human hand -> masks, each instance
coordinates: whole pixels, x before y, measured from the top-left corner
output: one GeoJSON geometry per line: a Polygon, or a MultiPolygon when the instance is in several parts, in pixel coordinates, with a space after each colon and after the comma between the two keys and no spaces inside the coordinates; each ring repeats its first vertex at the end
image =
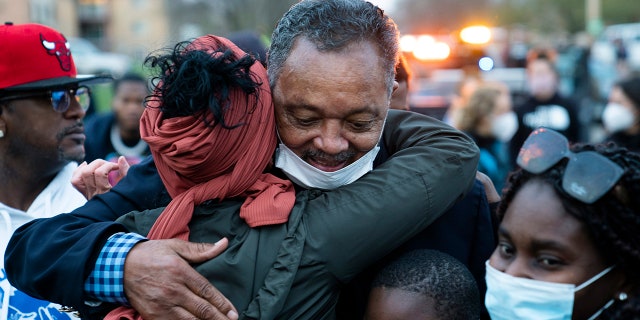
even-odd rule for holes
{"type": "Polygon", "coordinates": [[[115,163],[100,159],[97,159],[88,164],[84,162],[80,164],[73,174],[71,180],[72,185],[79,191],[89,200],[95,195],[107,192],[126,175],[130,166],[124,157],[122,156],[118,158],[118,163],[115,163]],[[113,171],[118,171],[114,178],[110,183],[109,174],[113,171]]]}
{"type": "Polygon", "coordinates": [[[491,203],[495,203],[501,201],[501,197],[490,178],[485,174],[481,172],[477,171],[476,174],[476,179],[477,179],[483,184],[488,202],[491,203]]]}
{"type": "Polygon", "coordinates": [[[224,238],[215,244],[193,243],[177,239],[157,240],[152,240],[141,242],[134,246],[125,259],[124,272],[124,291],[130,303],[144,319],[238,319],[238,315],[236,310],[228,299],[221,294],[210,282],[191,267],[189,263],[197,263],[212,259],[221,253],[227,248],[228,240],[224,238]]]}

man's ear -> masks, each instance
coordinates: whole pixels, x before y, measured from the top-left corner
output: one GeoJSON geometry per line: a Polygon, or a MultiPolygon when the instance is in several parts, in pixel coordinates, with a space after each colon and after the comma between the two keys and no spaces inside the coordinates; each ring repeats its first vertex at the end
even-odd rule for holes
{"type": "Polygon", "coordinates": [[[393,91],[394,92],[399,88],[399,84],[398,81],[394,80],[393,88],[392,93],[393,95],[393,91]]]}

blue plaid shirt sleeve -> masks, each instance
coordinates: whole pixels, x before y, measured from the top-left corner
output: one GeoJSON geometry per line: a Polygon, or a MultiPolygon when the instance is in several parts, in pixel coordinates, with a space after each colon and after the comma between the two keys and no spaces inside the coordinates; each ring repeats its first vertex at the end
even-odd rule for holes
{"type": "Polygon", "coordinates": [[[84,292],[87,297],[104,302],[116,303],[124,305],[128,305],[128,301],[124,293],[123,280],[125,258],[134,245],[147,239],[140,235],[133,233],[125,233],[121,232],[113,235],[109,238],[103,247],[99,255],[94,268],[84,284],[84,292]]]}

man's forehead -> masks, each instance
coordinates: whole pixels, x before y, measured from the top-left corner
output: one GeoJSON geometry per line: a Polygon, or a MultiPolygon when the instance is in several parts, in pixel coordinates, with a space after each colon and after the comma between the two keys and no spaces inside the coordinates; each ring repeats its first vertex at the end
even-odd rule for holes
{"type": "Polygon", "coordinates": [[[356,41],[351,42],[340,48],[328,49],[319,49],[317,45],[304,36],[300,36],[295,40],[284,65],[289,65],[301,63],[318,62],[327,58],[341,58],[353,60],[362,66],[366,66],[373,68],[382,66],[382,56],[374,42],[368,40],[356,41]]]}

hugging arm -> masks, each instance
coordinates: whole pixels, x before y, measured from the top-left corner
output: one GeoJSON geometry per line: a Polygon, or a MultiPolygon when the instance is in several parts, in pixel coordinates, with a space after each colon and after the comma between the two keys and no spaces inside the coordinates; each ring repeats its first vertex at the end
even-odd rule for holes
{"type": "Polygon", "coordinates": [[[307,210],[314,213],[305,215],[305,223],[311,236],[322,235],[315,248],[321,257],[332,257],[327,263],[329,270],[340,280],[347,281],[356,274],[415,235],[440,216],[467,192],[474,183],[478,157],[478,149],[471,139],[459,131],[437,120],[414,113],[390,110],[382,141],[390,149],[391,156],[387,161],[352,184],[324,194],[309,203],[307,210]]]}
{"type": "Polygon", "coordinates": [[[66,305],[74,306],[83,305],[86,298],[83,294],[84,282],[93,268],[101,248],[110,236],[118,232],[126,232],[123,227],[113,221],[121,215],[131,211],[160,206],[164,188],[151,158],[149,157],[138,165],[132,166],[127,176],[109,192],[96,196],[81,207],[68,214],[62,214],[49,218],[34,220],[18,229],[12,237],[6,251],[5,262],[8,278],[13,285],[29,295],[66,305]]]}

